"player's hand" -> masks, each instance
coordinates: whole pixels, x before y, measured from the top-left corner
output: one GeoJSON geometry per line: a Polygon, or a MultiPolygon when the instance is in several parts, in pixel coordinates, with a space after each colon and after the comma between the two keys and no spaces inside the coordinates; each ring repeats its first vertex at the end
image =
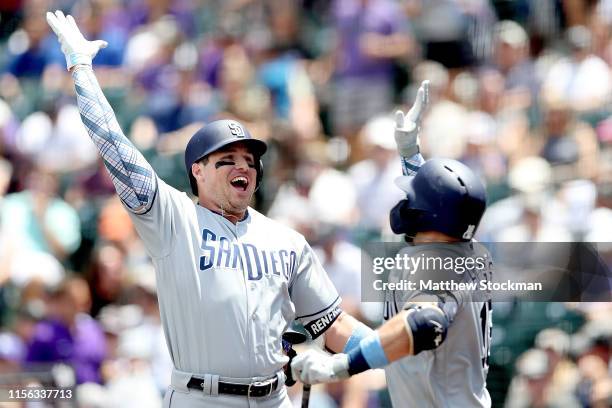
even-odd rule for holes
{"type": "Polygon", "coordinates": [[[92,60],[101,48],[105,48],[109,43],[101,40],[91,41],[86,40],[77,26],[74,19],[71,15],[66,16],[59,10],[54,13],[47,11],[46,18],[48,23],[57,36],[60,43],[62,51],[65,55],[68,71],[77,64],[92,65],[92,60]]]}
{"type": "Polygon", "coordinates": [[[349,377],[348,370],[348,356],[345,354],[328,355],[316,350],[308,350],[303,353],[298,354],[293,360],[291,365],[293,376],[300,379],[303,383],[308,384],[326,383],[340,380],[349,377]]]}
{"type": "Polygon", "coordinates": [[[403,157],[410,157],[419,152],[418,136],[423,113],[426,109],[429,102],[429,80],[424,80],[419,88],[415,102],[409,111],[405,114],[400,110],[396,111],[395,116],[396,121],[395,134],[395,138],[399,154],[403,157]]]}

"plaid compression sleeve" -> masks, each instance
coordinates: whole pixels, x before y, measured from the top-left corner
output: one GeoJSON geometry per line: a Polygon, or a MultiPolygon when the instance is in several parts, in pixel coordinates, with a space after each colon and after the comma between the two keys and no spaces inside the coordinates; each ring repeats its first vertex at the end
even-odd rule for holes
{"type": "Polygon", "coordinates": [[[418,171],[425,161],[420,153],[417,153],[412,156],[408,158],[408,157],[401,156],[402,171],[404,176],[414,176],[418,171]]]}
{"type": "Polygon", "coordinates": [[[128,209],[138,214],[147,212],[153,201],[157,188],[157,177],[151,166],[126,136],[122,132],[111,107],[104,95],[94,74],[91,66],[79,65],[73,70],[72,74],[75,84],[78,106],[82,121],[87,129],[89,135],[98,149],[106,167],[110,174],[118,195],[128,209]]]}

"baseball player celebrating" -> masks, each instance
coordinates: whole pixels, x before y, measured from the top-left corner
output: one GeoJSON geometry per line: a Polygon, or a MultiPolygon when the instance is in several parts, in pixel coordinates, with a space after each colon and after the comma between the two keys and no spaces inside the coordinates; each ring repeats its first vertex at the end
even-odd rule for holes
{"type": "Polygon", "coordinates": [[[123,134],[93,72],[92,61],[99,49],[108,45],[103,41],[89,41],[84,38],[72,17],[59,12],[47,13],[47,21],[57,35],[75,84],[78,106],[82,120],[98,149],[117,191],[155,265],[161,317],[167,344],[174,366],[170,387],[164,398],[165,407],[291,407],[284,384],[283,367],[289,359],[282,353],[282,335],[293,320],[300,321],[315,339],[324,333],[325,346],[336,352],[348,351],[372,331],[340,310],[340,298],[310,247],[301,235],[267,218],[248,206],[254,192],[261,181],[263,169],[260,159],[267,147],[265,142],[253,138],[241,124],[230,119],[211,122],[194,134],[186,147],[185,165],[197,203],[159,179],[150,165],[123,134]]]}
{"type": "MultiPolygon", "coordinates": [[[[491,400],[486,388],[487,360],[489,353],[491,323],[491,307],[490,294],[477,292],[445,291],[437,293],[414,290],[410,291],[389,291],[385,293],[385,323],[374,333],[360,341],[359,345],[348,352],[331,356],[310,350],[296,357],[291,365],[295,376],[307,383],[327,382],[345,378],[371,368],[385,367],[388,388],[394,406],[443,407],[491,407],[491,400]]],[[[420,86],[415,104],[405,117],[402,111],[397,111],[395,137],[401,157],[404,175],[396,183],[408,195],[390,212],[391,226],[395,233],[405,235],[407,241],[416,244],[402,250],[409,256],[434,255],[440,257],[485,259],[481,266],[460,275],[460,280],[491,280],[491,257],[472,238],[486,207],[485,189],[478,178],[465,165],[453,160],[433,159],[425,162],[419,152],[418,135],[420,119],[428,101],[428,81],[420,86]]],[[[389,281],[399,281],[407,271],[390,273],[389,281]]]]}

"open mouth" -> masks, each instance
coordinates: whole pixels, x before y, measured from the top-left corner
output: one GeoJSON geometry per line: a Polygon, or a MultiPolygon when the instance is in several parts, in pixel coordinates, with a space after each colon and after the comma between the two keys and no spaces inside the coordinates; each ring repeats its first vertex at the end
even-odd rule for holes
{"type": "Polygon", "coordinates": [[[230,182],[230,183],[233,187],[237,189],[241,189],[245,192],[247,188],[249,184],[249,183],[247,178],[243,176],[238,176],[233,178],[230,182]]]}

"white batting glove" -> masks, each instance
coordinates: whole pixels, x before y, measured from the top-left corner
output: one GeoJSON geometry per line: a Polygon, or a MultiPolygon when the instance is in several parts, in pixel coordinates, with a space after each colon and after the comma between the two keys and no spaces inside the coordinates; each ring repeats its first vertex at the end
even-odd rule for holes
{"type": "Polygon", "coordinates": [[[68,71],[77,64],[92,65],[92,60],[101,48],[105,48],[109,43],[101,40],[91,41],[86,40],[77,26],[74,19],[71,15],[66,16],[59,10],[54,13],[47,11],[46,18],[48,23],[57,36],[60,43],[62,51],[65,55],[68,71]]]}
{"type": "Polygon", "coordinates": [[[328,355],[316,350],[311,349],[297,355],[292,361],[291,366],[293,377],[298,378],[305,384],[314,384],[332,382],[347,378],[349,377],[348,368],[348,354],[342,354],[328,355]]]}
{"type": "Polygon", "coordinates": [[[429,102],[429,79],[422,82],[417,94],[416,100],[413,105],[406,115],[400,110],[396,111],[395,115],[396,121],[395,138],[399,154],[403,157],[411,157],[419,152],[418,136],[423,113],[426,109],[429,102]]]}

